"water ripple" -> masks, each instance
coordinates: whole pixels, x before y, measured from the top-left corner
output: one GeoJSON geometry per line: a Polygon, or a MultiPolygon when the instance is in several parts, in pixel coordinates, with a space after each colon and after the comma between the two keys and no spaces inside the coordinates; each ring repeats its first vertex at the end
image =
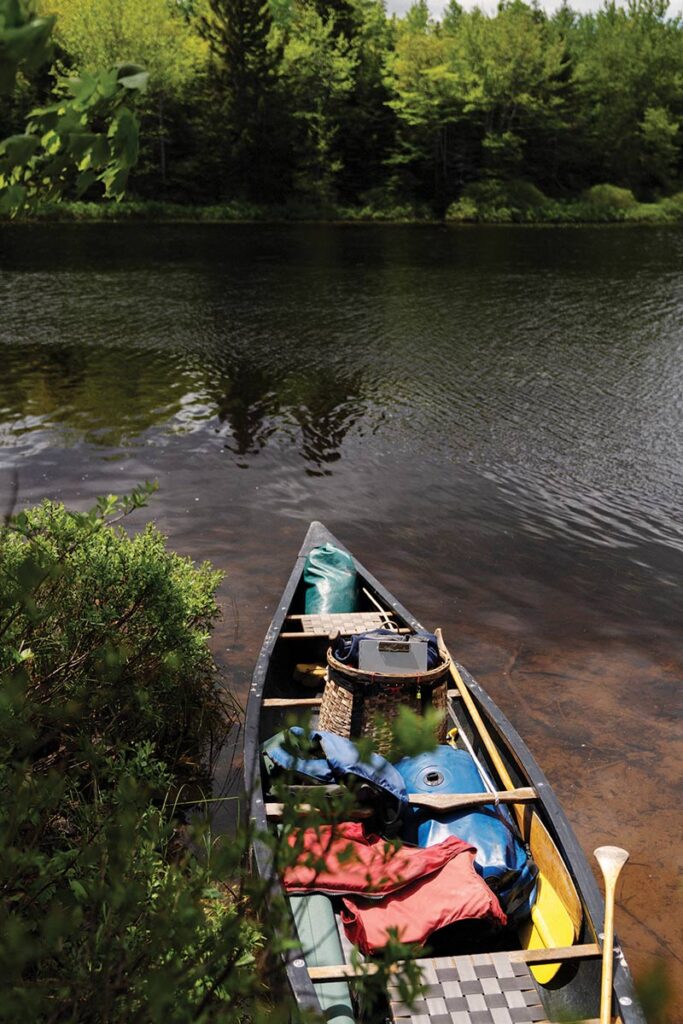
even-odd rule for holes
{"type": "MultiPolygon", "coordinates": [[[[448,475],[450,466],[467,465],[493,484],[526,530],[542,536],[567,536],[592,545],[639,551],[643,544],[681,550],[680,503],[683,481],[683,293],[681,232],[654,229],[640,235],[594,230],[444,232],[435,230],[298,228],[161,228],[157,250],[139,227],[94,231],[60,227],[60,266],[54,267],[55,229],[6,232],[0,244],[0,360],[0,440],[6,462],[38,454],[48,446],[93,446],[107,453],[191,434],[196,453],[219,453],[239,468],[255,468],[268,452],[273,491],[311,497],[305,479],[293,489],[292,474],[335,478],[341,487],[369,472],[385,454],[404,461],[407,479],[417,459],[448,475]]],[[[393,470],[391,479],[377,485],[401,488],[393,470]]]]}

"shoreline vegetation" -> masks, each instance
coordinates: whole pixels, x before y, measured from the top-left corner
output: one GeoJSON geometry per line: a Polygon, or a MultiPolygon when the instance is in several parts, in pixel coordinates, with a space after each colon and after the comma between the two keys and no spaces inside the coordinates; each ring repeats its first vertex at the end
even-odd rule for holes
{"type": "Polygon", "coordinates": [[[101,222],[236,223],[360,223],[471,225],[575,225],[618,224],[655,225],[683,223],[683,192],[651,202],[639,202],[630,190],[607,184],[595,186],[574,199],[553,199],[546,196],[534,185],[521,181],[512,183],[482,182],[465,192],[461,198],[450,205],[442,219],[436,218],[428,207],[403,203],[391,203],[360,206],[347,206],[338,204],[320,205],[294,199],[290,202],[264,204],[244,200],[202,205],[144,199],[126,199],[121,202],[60,201],[43,203],[28,216],[13,218],[16,223],[31,221],[59,223],[101,222]]]}
{"type": "Polygon", "coordinates": [[[211,769],[228,733],[240,719],[240,707],[222,683],[208,640],[219,610],[215,594],[222,573],[173,552],[153,523],[131,536],[120,521],[146,504],[155,486],[147,484],[121,499],[109,494],[88,512],[76,512],[50,500],[0,519],[0,949],[5,979],[0,1021],[87,1021],[203,1024],[226,1019],[255,1019],[264,992],[258,965],[263,940],[255,909],[264,897],[244,872],[246,837],[211,835],[211,769]]]}
{"type": "Polygon", "coordinates": [[[582,13],[563,3],[552,14],[522,0],[504,0],[490,13],[449,0],[436,18],[426,0],[415,0],[402,16],[390,12],[383,0],[243,0],[117,0],[38,0],[29,6],[38,16],[22,28],[38,40],[30,62],[12,34],[3,43],[14,53],[10,94],[0,109],[0,216],[36,213],[41,220],[132,219],[211,221],[344,221],[519,224],[674,223],[683,219],[683,19],[663,0],[606,0],[596,12],[582,13]],[[127,205],[109,209],[101,197],[120,199],[127,190],[127,205]]]}

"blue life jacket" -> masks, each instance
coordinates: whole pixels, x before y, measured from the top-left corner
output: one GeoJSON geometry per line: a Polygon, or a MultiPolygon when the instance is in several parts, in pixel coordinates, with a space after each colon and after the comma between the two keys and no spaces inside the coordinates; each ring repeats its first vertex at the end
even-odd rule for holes
{"type": "Polygon", "coordinates": [[[351,740],[324,730],[312,730],[307,733],[300,726],[295,726],[276,735],[262,745],[262,753],[267,769],[272,770],[272,766],[293,772],[315,783],[327,784],[340,783],[349,775],[357,777],[394,798],[401,805],[408,805],[405,783],[399,771],[378,754],[372,753],[367,761],[361,761],[358,749],[351,740]],[[301,745],[306,756],[299,756],[294,752],[297,745],[301,745]]]}
{"type": "MultiPolygon", "coordinates": [[[[434,810],[412,807],[404,819],[403,839],[426,848],[454,835],[476,847],[475,868],[497,895],[509,918],[518,920],[528,915],[535,899],[537,868],[517,836],[511,814],[505,806],[491,803],[475,809],[435,814],[434,810]]],[[[486,791],[473,758],[467,751],[441,745],[431,752],[401,760],[396,767],[405,782],[408,793],[474,793],[486,791]]]]}

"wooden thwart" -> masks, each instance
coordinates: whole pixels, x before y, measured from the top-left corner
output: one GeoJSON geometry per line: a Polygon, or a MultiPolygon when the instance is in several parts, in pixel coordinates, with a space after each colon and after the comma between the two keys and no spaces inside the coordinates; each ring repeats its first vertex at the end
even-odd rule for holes
{"type": "MultiPolygon", "coordinates": [[[[479,806],[493,804],[497,798],[500,803],[519,803],[532,801],[537,798],[537,791],[531,787],[524,787],[514,790],[495,793],[435,794],[409,794],[408,798],[411,805],[423,807],[442,812],[446,812],[472,806],[479,806]]],[[[266,803],[266,811],[268,818],[281,818],[284,811],[284,803],[266,803]]],[[[351,811],[351,818],[368,817],[373,813],[371,808],[360,806],[351,811]]],[[[335,791],[332,787],[325,787],[320,796],[332,796],[341,791],[341,787],[335,791]]],[[[297,809],[301,814],[312,810],[312,804],[302,802],[297,809]]],[[[309,791],[310,797],[314,795],[315,789],[309,791]]],[[[324,809],[324,805],[316,809],[320,810],[324,809]]]]}
{"type": "Polygon", "coordinates": [[[408,795],[410,804],[439,811],[449,811],[471,806],[481,806],[495,803],[514,804],[531,802],[538,798],[537,791],[531,787],[522,787],[511,790],[501,791],[494,793],[487,792],[479,793],[449,794],[440,793],[432,794],[421,793],[408,795]]]}
{"type": "MultiPolygon", "coordinates": [[[[320,696],[305,698],[264,698],[261,705],[265,708],[271,707],[273,708],[280,707],[304,707],[308,706],[313,707],[319,707],[322,701],[322,696],[320,696]]],[[[460,695],[457,691],[449,690],[448,695],[449,699],[457,699],[460,695]]]]}
{"type": "Polygon", "coordinates": [[[271,707],[319,707],[322,701],[322,697],[311,697],[309,698],[264,698],[262,702],[262,707],[266,708],[271,707]]]}

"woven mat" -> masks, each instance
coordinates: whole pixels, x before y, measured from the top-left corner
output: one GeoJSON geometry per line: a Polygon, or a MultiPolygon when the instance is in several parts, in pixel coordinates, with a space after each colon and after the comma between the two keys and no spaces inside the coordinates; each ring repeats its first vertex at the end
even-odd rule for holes
{"type": "Polygon", "coordinates": [[[526,964],[511,961],[505,952],[418,960],[426,990],[425,996],[415,1002],[411,1008],[401,1003],[396,984],[392,985],[389,992],[393,1018],[396,1024],[405,1024],[409,1020],[414,1024],[533,1024],[547,1024],[547,1018],[535,985],[526,964]]]}

